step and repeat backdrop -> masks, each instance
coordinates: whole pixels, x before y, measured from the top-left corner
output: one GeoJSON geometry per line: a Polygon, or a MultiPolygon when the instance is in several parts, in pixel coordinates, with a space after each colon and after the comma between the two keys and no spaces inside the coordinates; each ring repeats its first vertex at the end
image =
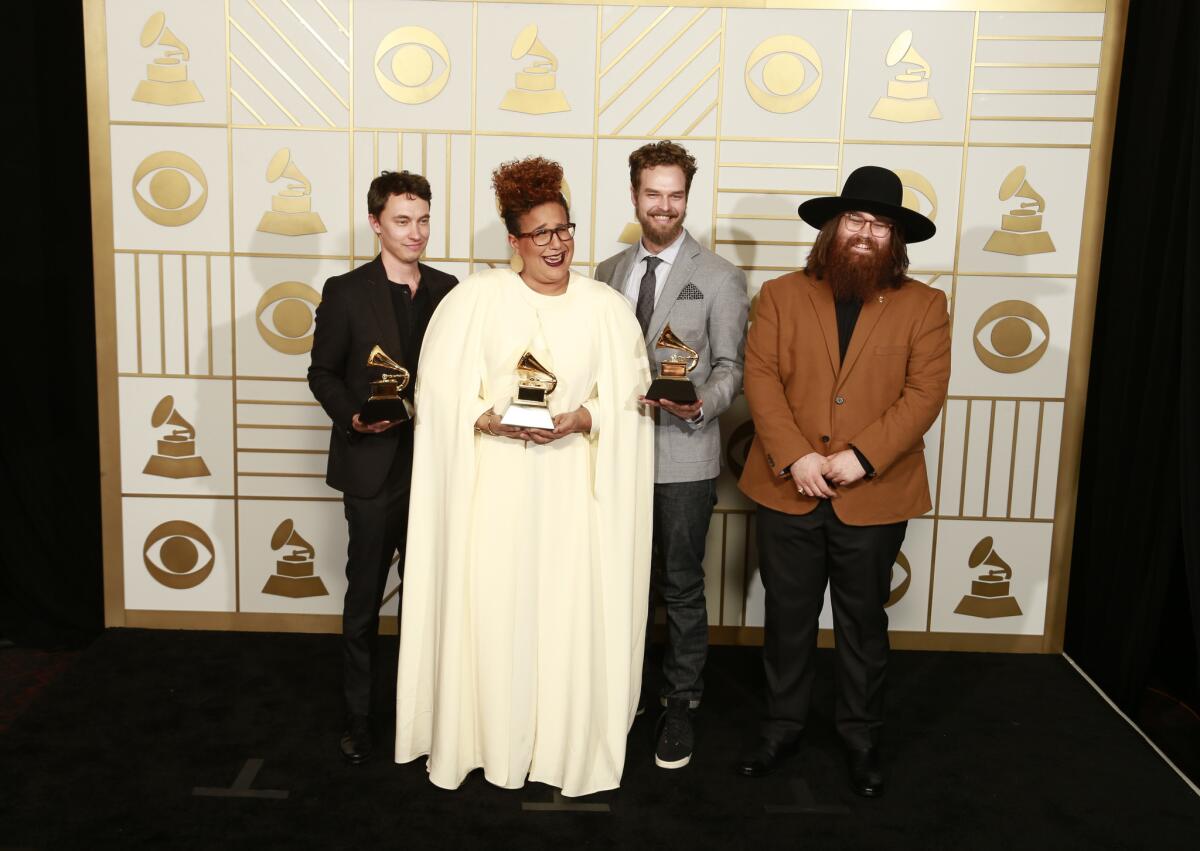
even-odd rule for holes
{"type": "MultiPolygon", "coordinates": [[[[802,265],[815,234],[795,216],[798,202],[837,191],[848,171],[866,163],[892,167],[906,184],[905,203],[936,220],[938,236],[911,249],[913,275],[950,296],[954,361],[948,402],[924,441],[934,511],[912,522],[895,567],[889,611],[896,646],[1053,651],[1061,641],[1081,427],[1124,10],[1102,0],[954,0],[905,3],[855,2],[512,3],[367,0],[85,0],[100,374],[107,620],[110,625],[337,631],[347,537],[340,496],[323,484],[329,425],[304,381],[322,283],[377,254],[364,203],[368,183],[384,168],[425,173],[435,192],[428,262],[459,276],[509,261],[489,179],[497,163],[536,153],[561,161],[577,228],[575,264],[581,274],[640,237],[629,200],[628,153],[648,140],[669,138],[684,144],[701,164],[690,194],[687,225],[694,236],[746,271],[752,298],[763,282],[802,265]]],[[[743,399],[722,419],[726,460],[705,563],[714,640],[756,642],[764,604],[753,544],[753,509],[734,487],[754,431],[743,399]]],[[[396,586],[383,609],[394,616],[396,586]]]]}

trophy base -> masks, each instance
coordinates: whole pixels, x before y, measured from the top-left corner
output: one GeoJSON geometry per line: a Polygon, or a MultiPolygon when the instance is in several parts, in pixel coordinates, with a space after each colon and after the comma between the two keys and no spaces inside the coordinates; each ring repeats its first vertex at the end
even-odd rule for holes
{"type": "Polygon", "coordinates": [[[204,99],[195,83],[189,80],[166,82],[147,80],[141,80],[138,85],[132,99],[136,101],[151,104],[168,106],[202,102],[204,99]]]}
{"type": "Polygon", "coordinates": [[[913,123],[941,119],[941,114],[934,100],[928,97],[912,99],[902,99],[891,97],[881,97],[869,115],[873,118],[900,123],[913,123]]]}
{"type": "Polygon", "coordinates": [[[554,430],[553,420],[547,407],[522,405],[514,403],[510,404],[501,420],[501,424],[506,426],[526,428],[535,428],[549,430],[554,430]]]}
{"type": "Polygon", "coordinates": [[[320,215],[314,212],[299,212],[295,213],[268,211],[263,214],[256,231],[287,236],[298,236],[325,233],[326,229],[320,215]]]}
{"type": "Polygon", "coordinates": [[[148,460],[143,470],[143,474],[176,479],[210,476],[210,472],[203,459],[199,456],[183,457],[168,457],[161,455],[152,455],[148,460]]]}
{"type": "Polygon", "coordinates": [[[359,420],[364,424],[370,424],[383,421],[403,422],[410,419],[408,409],[401,397],[393,398],[369,399],[363,406],[359,413],[359,420]]]}
{"type": "Polygon", "coordinates": [[[506,111],[537,115],[564,112],[568,112],[570,108],[564,94],[558,89],[547,91],[529,91],[515,88],[509,90],[502,101],[499,108],[506,111]]]}
{"type": "Polygon", "coordinates": [[[288,577],[277,575],[271,575],[262,589],[262,593],[296,599],[310,597],[327,596],[328,592],[321,578],[316,576],[298,577],[288,577]]]}
{"type": "Polygon", "coordinates": [[[1021,233],[1016,233],[997,229],[991,236],[982,250],[1018,256],[1043,253],[1050,253],[1056,250],[1048,232],[1044,231],[1021,233]]]}
{"type": "Polygon", "coordinates": [[[659,377],[652,382],[645,395],[646,399],[652,401],[666,400],[685,405],[695,403],[698,399],[694,384],[688,379],[659,377]]]}
{"type": "Polygon", "coordinates": [[[1001,597],[979,597],[966,594],[955,609],[954,613],[981,618],[991,618],[1017,616],[1023,614],[1015,598],[1011,596],[1001,597]]]}

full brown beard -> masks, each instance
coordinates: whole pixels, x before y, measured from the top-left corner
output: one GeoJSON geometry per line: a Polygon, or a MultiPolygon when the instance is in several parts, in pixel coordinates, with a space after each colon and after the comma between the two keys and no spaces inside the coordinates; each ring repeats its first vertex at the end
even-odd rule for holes
{"type": "Polygon", "coordinates": [[[635,210],[635,215],[645,234],[649,236],[653,243],[660,246],[665,246],[673,243],[682,230],[686,216],[685,212],[665,226],[660,226],[648,215],[643,215],[640,210],[635,210]]]}
{"type": "Polygon", "coordinates": [[[888,286],[892,277],[890,252],[875,241],[861,234],[850,234],[832,247],[825,272],[837,301],[853,301],[864,302],[877,291],[888,286]],[[851,252],[851,246],[864,242],[872,247],[872,253],[864,255],[851,252]]]}

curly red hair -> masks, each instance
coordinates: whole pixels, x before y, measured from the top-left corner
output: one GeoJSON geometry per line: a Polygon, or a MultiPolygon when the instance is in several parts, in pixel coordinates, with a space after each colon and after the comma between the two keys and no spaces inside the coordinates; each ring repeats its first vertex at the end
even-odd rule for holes
{"type": "Polygon", "coordinates": [[[563,170],[561,165],[540,156],[502,163],[492,172],[492,183],[500,208],[502,218],[509,233],[515,236],[520,235],[519,218],[534,208],[549,202],[560,202],[569,219],[569,207],[562,193],[563,170]]]}

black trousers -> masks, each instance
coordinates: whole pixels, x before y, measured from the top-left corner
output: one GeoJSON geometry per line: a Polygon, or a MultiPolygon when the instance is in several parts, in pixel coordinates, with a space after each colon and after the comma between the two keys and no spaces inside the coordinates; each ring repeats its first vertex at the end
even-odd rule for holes
{"type": "Polygon", "coordinates": [[[344,698],[347,715],[369,715],[371,709],[374,680],[378,675],[378,638],[380,609],[393,556],[399,552],[398,573],[403,577],[412,462],[412,425],[404,424],[394,427],[405,430],[400,433],[394,462],[380,491],[370,498],[343,495],[344,511],[348,526],[347,585],[343,609],[344,698]]]}
{"type": "Polygon", "coordinates": [[[848,526],[837,517],[829,501],[824,501],[808,515],[790,515],[759,506],[757,513],[757,537],[761,574],[766,592],[765,607],[764,662],[767,689],[766,714],[762,728],[763,736],[775,739],[794,738],[804,727],[811,700],[818,622],[827,581],[830,586],[834,620],[837,683],[835,717],[836,728],[846,744],[854,748],[876,745],[882,724],[885,674],[889,647],[885,603],[889,595],[892,567],[904,538],[907,522],[869,526],[848,526]]]}

